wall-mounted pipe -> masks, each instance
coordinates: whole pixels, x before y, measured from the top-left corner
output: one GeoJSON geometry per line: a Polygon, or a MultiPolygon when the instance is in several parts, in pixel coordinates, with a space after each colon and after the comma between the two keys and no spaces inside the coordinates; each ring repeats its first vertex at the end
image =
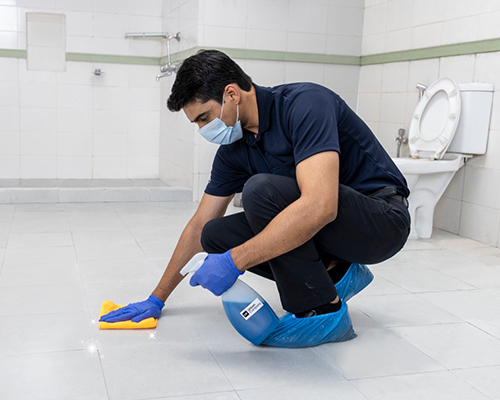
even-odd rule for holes
{"type": "Polygon", "coordinates": [[[148,33],[142,32],[144,33],[127,33],[125,34],[125,38],[159,38],[168,39],[168,33],[148,33]]]}

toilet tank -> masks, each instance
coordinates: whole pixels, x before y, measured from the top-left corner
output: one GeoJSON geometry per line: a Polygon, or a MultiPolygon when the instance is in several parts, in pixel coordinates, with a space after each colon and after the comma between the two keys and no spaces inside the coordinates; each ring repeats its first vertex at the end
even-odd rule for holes
{"type": "Polygon", "coordinates": [[[466,154],[474,154],[478,155],[485,154],[487,145],[492,107],[494,89],[493,84],[485,83],[465,83],[458,85],[461,95],[461,111],[459,123],[455,134],[447,152],[466,154]]]}

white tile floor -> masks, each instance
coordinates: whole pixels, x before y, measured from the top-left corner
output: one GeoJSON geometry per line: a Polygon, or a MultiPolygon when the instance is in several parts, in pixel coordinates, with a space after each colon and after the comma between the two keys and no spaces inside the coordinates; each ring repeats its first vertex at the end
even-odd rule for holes
{"type": "MultiPolygon", "coordinates": [[[[96,399],[261,400],[270,399],[417,400],[461,400],[500,399],[500,249],[436,230],[432,239],[409,242],[403,251],[391,260],[372,267],[376,280],[363,292],[348,302],[358,338],[348,342],[297,350],[255,347],[240,337],[225,318],[219,299],[200,288],[191,288],[185,280],[169,299],[156,331],[99,331],[95,322],[104,299],[124,304],[145,299],[155,286],[184,226],[197,206],[192,203],[104,203],[98,204],[46,204],[0,205],[0,399],[96,399]]],[[[279,315],[283,312],[273,283],[248,273],[242,277],[264,296],[279,315]]]]}

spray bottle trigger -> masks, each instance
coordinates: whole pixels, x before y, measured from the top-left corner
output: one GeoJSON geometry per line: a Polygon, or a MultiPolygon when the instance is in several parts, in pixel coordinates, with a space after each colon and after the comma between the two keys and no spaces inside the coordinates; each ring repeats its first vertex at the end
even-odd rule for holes
{"type": "Polygon", "coordinates": [[[201,266],[208,255],[206,252],[200,252],[193,256],[189,262],[181,269],[180,273],[184,276],[191,272],[194,272],[198,270],[201,266]]]}

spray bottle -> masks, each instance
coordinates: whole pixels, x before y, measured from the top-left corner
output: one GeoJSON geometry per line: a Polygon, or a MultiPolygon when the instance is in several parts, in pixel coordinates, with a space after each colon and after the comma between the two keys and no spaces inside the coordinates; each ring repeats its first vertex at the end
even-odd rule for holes
{"type": "MultiPolygon", "coordinates": [[[[235,329],[246,339],[255,345],[259,345],[275,328],[278,324],[278,318],[272,309],[268,304],[258,293],[245,283],[238,278],[230,289],[222,294],[221,297],[224,309],[229,320],[235,329]]],[[[208,254],[206,253],[198,253],[192,258],[180,272],[183,275],[196,271],[203,263],[208,254]]]]}

